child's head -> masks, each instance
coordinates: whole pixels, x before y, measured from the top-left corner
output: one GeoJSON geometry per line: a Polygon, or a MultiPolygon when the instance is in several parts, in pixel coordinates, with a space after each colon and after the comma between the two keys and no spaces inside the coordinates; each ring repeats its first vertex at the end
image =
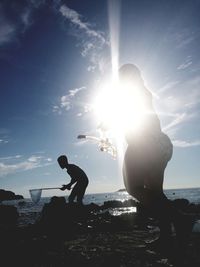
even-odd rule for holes
{"type": "Polygon", "coordinates": [[[121,81],[131,83],[137,83],[141,85],[143,84],[143,80],[141,76],[141,73],[139,69],[136,65],[132,64],[125,64],[121,66],[119,70],[119,77],[121,81]]]}
{"type": "Polygon", "coordinates": [[[62,155],[60,156],[59,156],[57,160],[59,165],[62,169],[67,168],[68,164],[68,160],[66,155],[62,155]]]}

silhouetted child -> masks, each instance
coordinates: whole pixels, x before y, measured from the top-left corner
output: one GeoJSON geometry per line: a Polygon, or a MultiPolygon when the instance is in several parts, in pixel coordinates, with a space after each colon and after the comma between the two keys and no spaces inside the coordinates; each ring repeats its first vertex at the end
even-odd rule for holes
{"type": "Polygon", "coordinates": [[[77,203],[79,204],[83,204],[82,202],[83,196],[84,198],[85,191],[88,185],[88,178],[84,171],[79,167],[73,164],[69,164],[66,155],[60,155],[57,160],[59,164],[62,169],[66,168],[67,169],[67,173],[69,174],[71,178],[71,181],[68,185],[62,185],[64,186],[60,189],[64,191],[66,189],[70,190],[72,185],[75,184],[75,185],[72,190],[72,191],[69,196],[68,201],[69,199],[69,203],[73,203],[75,198],[77,198],[77,203]]]}

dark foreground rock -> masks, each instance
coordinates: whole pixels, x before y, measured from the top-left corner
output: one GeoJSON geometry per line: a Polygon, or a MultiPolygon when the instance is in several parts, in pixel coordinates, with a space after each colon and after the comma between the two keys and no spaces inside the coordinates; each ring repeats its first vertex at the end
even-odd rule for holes
{"type": "Polygon", "coordinates": [[[16,195],[15,193],[11,191],[7,191],[2,189],[0,189],[0,203],[1,201],[10,200],[15,200],[24,199],[22,195],[16,195]]]}
{"type": "Polygon", "coordinates": [[[4,205],[0,205],[0,226],[6,227],[13,226],[17,225],[17,222],[19,215],[16,207],[4,205]]]}
{"type": "Polygon", "coordinates": [[[187,249],[183,252],[177,247],[175,239],[173,244],[174,250],[170,257],[158,251],[149,249],[146,245],[146,241],[152,240],[159,235],[156,230],[156,222],[151,219],[145,217],[141,208],[139,213],[124,214],[117,216],[113,216],[109,213],[108,206],[112,208],[120,206],[118,202],[109,203],[99,206],[92,203],[86,206],[70,205],[66,203],[64,198],[53,197],[50,203],[45,205],[39,219],[36,224],[23,227],[18,227],[12,226],[5,228],[0,227],[1,243],[0,241],[1,262],[6,262],[0,266],[58,267],[60,266],[81,267],[112,267],[144,267],[178,266],[185,267],[200,267],[200,233],[194,233],[191,234],[187,249]]]}

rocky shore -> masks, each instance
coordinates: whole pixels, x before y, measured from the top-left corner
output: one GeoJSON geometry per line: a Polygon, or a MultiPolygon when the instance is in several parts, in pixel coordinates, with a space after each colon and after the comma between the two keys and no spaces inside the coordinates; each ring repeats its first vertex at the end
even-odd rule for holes
{"type": "MultiPolygon", "coordinates": [[[[176,240],[174,237],[174,248],[173,252],[170,256],[167,251],[163,252],[151,248],[145,244],[156,238],[159,234],[156,220],[147,217],[145,212],[134,199],[123,202],[117,201],[107,201],[101,206],[92,203],[84,206],[68,205],[63,197],[53,197],[49,204],[45,205],[36,223],[22,227],[17,226],[18,215],[17,210],[13,207],[0,205],[0,230],[1,240],[0,244],[1,258],[1,266],[27,266],[42,267],[73,266],[104,267],[109,266],[122,267],[137,266],[135,267],[183,266],[200,267],[200,233],[196,232],[191,233],[190,239],[187,248],[184,252],[179,250],[176,244],[176,240]],[[121,213],[119,216],[112,216],[114,209],[129,211],[121,213]],[[130,208],[136,207],[137,212],[130,212],[130,208]]],[[[183,211],[189,213],[195,213],[200,220],[200,205],[190,204],[187,200],[183,199],[174,201],[174,205],[183,211]]]]}
{"type": "Polygon", "coordinates": [[[14,192],[5,190],[4,189],[0,189],[0,202],[4,201],[5,200],[15,200],[24,199],[22,195],[16,195],[14,192]]]}

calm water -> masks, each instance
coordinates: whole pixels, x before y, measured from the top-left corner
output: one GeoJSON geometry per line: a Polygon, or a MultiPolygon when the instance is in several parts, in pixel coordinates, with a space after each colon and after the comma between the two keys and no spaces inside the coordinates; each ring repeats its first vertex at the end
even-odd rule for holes
{"type": "MultiPolygon", "coordinates": [[[[49,202],[50,201],[50,197],[46,197],[40,199],[39,203],[35,204],[33,203],[31,199],[27,199],[16,201],[4,201],[4,204],[8,204],[16,206],[20,214],[19,224],[23,224],[32,223],[36,220],[39,215],[40,210],[41,211],[44,204],[49,202]]],[[[88,204],[92,202],[96,204],[101,205],[106,201],[113,200],[117,200],[124,201],[129,199],[132,198],[127,192],[113,192],[113,193],[91,194],[86,195],[84,199],[84,204],[88,204]]],[[[181,189],[165,190],[166,195],[170,199],[185,198],[189,200],[191,202],[196,204],[200,204],[200,188],[196,188],[194,189],[181,189]]],[[[120,215],[120,212],[116,210],[116,215],[120,215]]],[[[129,212],[128,208],[126,211],[129,212]]]]}

